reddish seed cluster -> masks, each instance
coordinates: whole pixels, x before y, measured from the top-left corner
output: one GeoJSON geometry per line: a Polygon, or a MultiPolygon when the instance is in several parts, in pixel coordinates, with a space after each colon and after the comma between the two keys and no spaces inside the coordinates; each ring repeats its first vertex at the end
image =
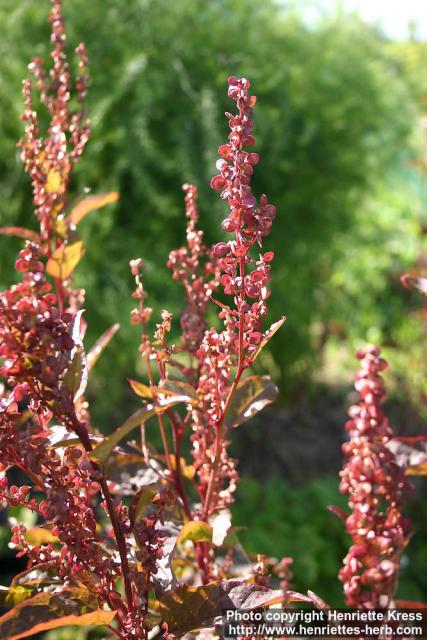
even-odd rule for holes
{"type": "Polygon", "coordinates": [[[187,302],[187,308],[181,316],[182,340],[184,349],[194,353],[200,345],[207,327],[205,313],[210,297],[219,286],[219,272],[213,252],[207,249],[203,242],[203,232],[197,229],[197,224],[199,217],[199,213],[197,205],[197,190],[194,185],[184,184],[187,225],[186,235],[187,239],[187,246],[171,252],[169,256],[168,267],[172,270],[174,279],[182,283],[184,288],[187,302]]]}
{"type": "Polygon", "coordinates": [[[99,485],[94,479],[94,469],[80,448],[66,448],[61,456],[56,450],[48,448],[50,433],[48,416],[32,412],[32,419],[25,430],[18,427],[23,418],[11,396],[2,400],[0,408],[0,471],[4,474],[13,466],[23,470],[36,489],[43,491],[42,501],[32,498],[30,486],[8,486],[8,480],[5,474],[0,482],[0,500],[11,506],[23,505],[35,512],[45,521],[51,523],[50,532],[61,543],[59,548],[50,542],[34,545],[26,541],[26,528],[19,524],[13,528],[12,542],[21,550],[18,555],[27,555],[29,567],[47,562],[56,567],[56,572],[59,577],[72,583],[77,579],[91,589],[95,588],[101,602],[111,605],[119,596],[115,591],[114,583],[119,574],[119,567],[113,556],[114,540],[105,541],[97,534],[94,508],[99,492],[99,485]],[[111,547],[110,553],[105,553],[104,544],[111,547]]]}
{"type": "Polygon", "coordinates": [[[217,168],[220,173],[212,179],[211,184],[212,188],[221,191],[221,198],[228,201],[230,208],[230,213],[228,217],[223,223],[224,230],[232,233],[237,232],[248,240],[255,239],[261,243],[261,238],[269,235],[276,212],[275,207],[268,203],[266,196],[262,196],[258,207],[250,185],[253,168],[260,161],[257,153],[244,151],[244,147],[253,147],[255,140],[252,133],[254,123],[252,118],[256,97],[248,94],[250,84],[248,80],[244,78],[229,77],[228,82],[229,86],[228,96],[236,102],[238,109],[238,114],[226,113],[231,131],[227,144],[219,146],[219,154],[221,158],[217,163],[217,168]]]}
{"type": "Polygon", "coordinates": [[[34,59],[28,67],[34,76],[42,101],[47,108],[51,118],[46,137],[41,136],[38,116],[33,106],[32,85],[31,80],[26,80],[23,85],[26,107],[23,117],[25,124],[25,137],[20,143],[23,161],[32,181],[35,207],[40,222],[42,238],[45,242],[55,229],[56,221],[61,219],[65,203],[65,196],[71,176],[72,169],[79,159],[89,137],[89,128],[83,110],[83,103],[86,95],[88,82],[87,71],[88,60],[85,45],[81,44],[75,49],[79,60],[79,74],[75,82],[74,91],[80,107],[77,112],[72,112],[70,105],[72,87],[68,62],[65,51],[66,36],[61,0],[52,0],[50,19],[52,31],[51,40],[54,46],[52,53],[53,66],[49,76],[44,69],[43,60],[39,58],[34,59]]]}
{"type": "Polygon", "coordinates": [[[228,143],[219,147],[220,160],[216,163],[220,173],[210,181],[213,188],[221,191],[221,198],[228,201],[230,212],[223,224],[225,231],[233,233],[235,238],[227,242],[220,242],[214,246],[214,253],[218,258],[222,274],[221,281],[225,293],[234,297],[237,312],[232,318],[235,334],[240,334],[241,346],[249,355],[256,351],[262,339],[262,320],[268,311],[266,301],[270,293],[268,287],[270,280],[270,263],[274,256],[271,251],[259,256],[257,261],[250,257],[250,252],[255,242],[262,246],[262,238],[270,234],[273,221],[276,215],[276,208],[269,203],[266,196],[262,194],[258,207],[250,185],[254,165],[258,163],[258,154],[245,151],[244,147],[255,145],[255,139],[252,134],[253,124],[252,116],[256,98],[248,94],[249,80],[232,77],[228,80],[229,86],[228,95],[237,103],[238,113],[234,115],[227,113],[231,132],[228,139],[228,143]],[[250,266],[250,272],[245,275],[245,268],[250,266]]]}
{"type": "Polygon", "coordinates": [[[69,362],[69,354],[74,345],[70,332],[72,317],[69,313],[60,314],[56,306],[56,296],[51,291],[51,285],[46,281],[43,264],[38,248],[28,242],[26,246],[20,253],[16,265],[17,270],[24,274],[23,281],[0,294],[0,357],[3,361],[0,373],[14,389],[16,401],[20,401],[31,392],[34,408],[36,399],[46,404],[56,401],[64,406],[70,402],[69,392],[61,385],[61,380],[69,362]]]}
{"type": "Polygon", "coordinates": [[[396,586],[401,557],[407,541],[408,523],[402,514],[402,496],[409,486],[402,469],[398,466],[392,453],[386,446],[392,435],[392,431],[381,407],[385,394],[384,384],[380,374],[388,365],[380,356],[380,351],[375,345],[357,353],[362,365],[356,376],[355,388],[360,395],[360,402],[349,410],[350,420],[345,424],[351,439],[343,445],[343,452],[347,460],[346,466],[341,473],[340,491],[348,496],[352,514],[346,518],[346,528],[353,542],[339,575],[343,583],[348,606],[367,608],[386,607],[390,605],[396,586]]]}

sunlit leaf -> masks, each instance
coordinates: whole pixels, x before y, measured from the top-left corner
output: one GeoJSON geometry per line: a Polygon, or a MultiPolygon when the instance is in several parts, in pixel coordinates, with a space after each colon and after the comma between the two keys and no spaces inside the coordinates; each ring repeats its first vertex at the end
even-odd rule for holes
{"type": "Polygon", "coordinates": [[[120,327],[119,323],[115,323],[115,324],[105,331],[95,343],[89,351],[87,357],[88,369],[91,370],[96,363],[103,351],[108,345],[111,340],[120,327]]]}
{"type": "Polygon", "coordinates": [[[416,441],[410,444],[397,438],[393,438],[388,442],[387,446],[394,455],[397,463],[400,466],[404,468],[406,476],[427,476],[427,442],[423,439],[416,439],[416,441]]]}
{"type": "Polygon", "coordinates": [[[227,536],[231,526],[231,515],[229,510],[223,509],[225,510],[220,511],[210,520],[210,524],[212,527],[212,543],[216,546],[221,546],[224,542],[227,536]]]}
{"type": "Polygon", "coordinates": [[[281,327],[285,322],[287,318],[284,315],[281,319],[272,324],[268,330],[263,334],[263,338],[253,356],[250,358],[253,363],[258,357],[267,344],[274,335],[281,327]]]}
{"type": "Polygon", "coordinates": [[[52,534],[50,530],[42,527],[32,527],[34,528],[29,528],[25,531],[24,536],[25,539],[30,546],[39,546],[43,544],[51,543],[55,543],[59,542],[58,538],[52,534]]]}
{"type": "Polygon", "coordinates": [[[269,376],[250,376],[240,381],[238,385],[225,420],[226,424],[232,427],[236,427],[245,422],[260,411],[267,405],[273,402],[278,397],[278,389],[269,376]]]}
{"type": "Polygon", "coordinates": [[[41,241],[40,235],[36,232],[22,227],[14,226],[9,226],[5,227],[0,227],[0,235],[13,235],[29,241],[36,242],[38,245],[41,241]]]}
{"type": "Polygon", "coordinates": [[[161,479],[162,468],[160,464],[153,459],[148,467],[145,458],[140,455],[121,452],[115,450],[111,454],[105,464],[106,475],[114,484],[111,489],[112,492],[122,496],[134,496],[144,487],[158,483],[161,479]]]}
{"type": "Polygon", "coordinates": [[[195,388],[183,381],[179,380],[172,380],[168,379],[163,385],[151,387],[141,382],[132,379],[128,379],[129,384],[136,395],[149,399],[153,398],[155,394],[162,396],[168,396],[185,395],[188,397],[187,402],[194,405],[199,403],[199,399],[195,388]]]}
{"type": "Polygon", "coordinates": [[[67,279],[71,274],[77,265],[84,253],[84,246],[82,241],[78,241],[68,246],[63,245],[54,251],[54,252],[47,262],[46,269],[47,273],[56,279],[63,280],[67,279]]]}
{"type": "Polygon", "coordinates": [[[172,558],[176,545],[179,533],[179,528],[174,522],[166,521],[162,524],[159,523],[156,529],[159,536],[162,540],[162,556],[158,559],[156,564],[157,570],[153,577],[154,586],[157,598],[165,591],[169,589],[173,589],[178,587],[178,581],[174,573],[172,566],[172,558]]]}
{"type": "Polygon", "coordinates": [[[68,218],[71,224],[76,225],[89,213],[94,210],[99,209],[113,203],[117,202],[119,198],[119,192],[110,192],[108,193],[88,196],[78,203],[72,210],[68,218]]]}
{"type": "MultiPolygon", "coordinates": [[[[81,440],[76,436],[74,432],[70,432],[64,425],[49,425],[48,448],[55,449],[73,446],[81,444],[81,440]]],[[[94,446],[103,442],[103,437],[92,434],[89,434],[89,439],[94,446]]]]}
{"type": "Polygon", "coordinates": [[[37,633],[68,625],[77,625],[81,626],[94,625],[104,625],[110,623],[115,616],[115,612],[97,609],[96,598],[89,593],[87,589],[81,588],[71,588],[55,593],[40,593],[22,602],[9,611],[0,618],[0,637],[6,640],[18,640],[37,633]]]}
{"type": "Polygon", "coordinates": [[[127,379],[134,393],[140,397],[151,399],[153,398],[153,392],[151,388],[143,383],[132,379],[127,379]]]}
{"type": "Polygon", "coordinates": [[[73,322],[72,333],[72,338],[75,345],[70,354],[70,362],[64,376],[63,382],[64,386],[70,393],[75,402],[83,395],[86,388],[88,379],[88,366],[80,329],[82,315],[85,310],[80,310],[76,315],[73,322]]]}
{"type": "Polygon", "coordinates": [[[49,193],[62,193],[64,189],[64,182],[62,174],[56,170],[50,170],[47,175],[45,186],[45,190],[49,193]]]}
{"type": "Polygon", "coordinates": [[[173,396],[144,406],[135,412],[126,420],[124,424],[120,427],[111,435],[106,438],[103,442],[94,449],[90,456],[95,461],[99,463],[103,463],[117,444],[135,428],[146,421],[153,416],[162,413],[171,407],[179,403],[184,403],[188,402],[188,396],[173,396]]]}
{"type": "MultiPolygon", "coordinates": [[[[283,592],[254,584],[250,584],[237,580],[229,580],[195,587],[181,586],[174,590],[165,591],[159,599],[159,610],[163,620],[168,624],[168,631],[179,636],[190,631],[213,625],[216,618],[220,618],[226,609],[240,609],[246,611],[269,606],[283,602],[283,592]]],[[[294,601],[307,602],[308,598],[293,591],[289,600],[294,601]]]]}
{"type": "Polygon", "coordinates": [[[196,389],[188,383],[181,380],[174,380],[168,379],[163,385],[158,387],[159,392],[164,394],[173,395],[171,394],[180,395],[187,395],[189,403],[194,405],[199,403],[199,398],[196,389]]]}
{"type": "Polygon", "coordinates": [[[11,586],[23,586],[36,587],[40,588],[46,585],[58,584],[59,579],[54,569],[54,563],[41,563],[23,571],[15,575],[11,582],[11,586]]]}
{"type": "Polygon", "coordinates": [[[183,543],[189,540],[193,542],[211,542],[212,540],[213,529],[208,523],[201,521],[194,521],[194,520],[186,523],[182,529],[179,536],[179,542],[183,543]]]}
{"type": "Polygon", "coordinates": [[[147,506],[151,505],[154,497],[158,494],[160,487],[158,484],[153,484],[142,487],[135,496],[130,507],[129,514],[131,524],[134,526],[142,516],[147,506]]]}
{"type": "Polygon", "coordinates": [[[31,587],[17,586],[12,586],[8,587],[0,586],[0,607],[13,607],[31,598],[34,593],[35,589],[31,587]]]}

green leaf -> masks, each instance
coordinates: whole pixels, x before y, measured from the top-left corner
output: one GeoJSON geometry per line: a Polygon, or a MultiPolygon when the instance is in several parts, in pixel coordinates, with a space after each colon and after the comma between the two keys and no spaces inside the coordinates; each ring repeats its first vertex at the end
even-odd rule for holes
{"type": "Polygon", "coordinates": [[[203,521],[188,521],[184,526],[181,531],[178,539],[181,543],[189,540],[193,542],[212,542],[213,528],[207,523],[203,521]]]}
{"type": "Polygon", "coordinates": [[[54,251],[54,252],[47,262],[46,269],[47,273],[53,277],[62,281],[69,277],[77,265],[84,253],[84,246],[82,241],[78,241],[68,246],[63,245],[54,251]]]}
{"type": "Polygon", "coordinates": [[[135,412],[126,420],[124,424],[115,431],[112,435],[108,437],[99,445],[94,449],[90,455],[91,459],[99,463],[104,463],[115,446],[136,427],[143,423],[153,416],[161,414],[171,407],[179,403],[188,403],[188,396],[172,396],[144,406],[135,412]]]}
{"type": "Polygon", "coordinates": [[[226,424],[231,427],[236,427],[248,420],[263,409],[267,405],[273,402],[278,397],[278,389],[269,376],[250,376],[240,381],[238,385],[225,420],[226,424]]]}
{"type": "Polygon", "coordinates": [[[119,198],[119,192],[109,192],[102,194],[88,196],[78,203],[72,210],[68,218],[68,220],[71,224],[76,225],[90,212],[104,207],[110,204],[117,202],[119,198]]]}
{"type": "Polygon", "coordinates": [[[104,625],[110,623],[115,616],[115,612],[97,609],[96,598],[85,588],[76,587],[67,589],[56,593],[40,593],[22,602],[9,611],[0,618],[0,637],[6,640],[17,640],[48,630],[68,625],[77,625],[81,626],[94,625],[104,625]]]}
{"type": "Polygon", "coordinates": [[[111,340],[120,327],[120,326],[117,322],[109,328],[109,329],[105,331],[95,343],[89,351],[87,355],[87,359],[88,369],[91,370],[96,363],[103,351],[108,345],[111,340]]]}
{"type": "Polygon", "coordinates": [[[270,340],[286,321],[286,316],[281,316],[283,317],[271,325],[269,329],[263,334],[263,339],[259,345],[257,350],[254,354],[251,359],[253,364],[262,351],[270,340]]]}

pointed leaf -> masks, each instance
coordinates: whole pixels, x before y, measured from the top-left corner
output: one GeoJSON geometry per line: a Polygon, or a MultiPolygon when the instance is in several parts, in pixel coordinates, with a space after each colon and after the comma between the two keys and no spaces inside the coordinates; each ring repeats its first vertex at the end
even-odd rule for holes
{"type": "Polygon", "coordinates": [[[251,376],[240,381],[238,385],[225,420],[226,424],[232,427],[236,427],[250,419],[254,415],[261,411],[267,405],[274,401],[278,395],[278,389],[269,376],[251,376]]]}
{"type": "Polygon", "coordinates": [[[96,600],[85,588],[70,588],[56,593],[40,593],[20,603],[0,618],[0,637],[6,640],[16,640],[51,629],[69,625],[104,625],[110,623],[115,616],[115,612],[101,610],[97,609],[96,600]]]}
{"type": "Polygon", "coordinates": [[[82,241],[78,241],[68,246],[63,245],[54,251],[54,252],[47,262],[46,269],[47,273],[53,277],[62,281],[69,277],[79,262],[84,252],[84,246],[82,241]]]}
{"type": "Polygon", "coordinates": [[[158,535],[162,540],[162,556],[157,560],[156,564],[157,570],[153,577],[154,586],[157,597],[160,597],[163,592],[167,590],[177,588],[179,584],[172,567],[172,558],[176,545],[179,533],[179,529],[176,524],[170,521],[166,521],[162,524],[159,523],[156,528],[158,535]]]}
{"type": "Polygon", "coordinates": [[[174,396],[146,405],[132,414],[125,422],[122,426],[118,428],[115,432],[104,440],[102,444],[98,445],[89,456],[95,461],[99,463],[105,462],[111,452],[119,442],[135,428],[153,416],[164,412],[169,408],[179,403],[184,403],[188,402],[188,396],[174,396]]]}
{"type": "Polygon", "coordinates": [[[78,203],[72,210],[68,219],[71,224],[76,225],[89,213],[94,210],[99,209],[113,203],[117,202],[119,198],[119,192],[110,192],[108,193],[88,196],[78,203]]]}
{"type": "Polygon", "coordinates": [[[330,511],[334,514],[344,522],[346,522],[350,514],[348,513],[343,509],[334,505],[328,505],[327,507],[329,511],[330,511]]]}
{"type": "Polygon", "coordinates": [[[132,501],[129,512],[129,516],[132,527],[137,523],[144,513],[147,507],[152,504],[154,498],[159,492],[160,488],[160,484],[154,484],[145,486],[135,495],[132,501]]]}
{"type": "Polygon", "coordinates": [[[210,521],[212,528],[212,541],[215,546],[222,546],[226,538],[231,527],[231,515],[229,510],[224,509],[216,514],[210,521]]]}
{"type": "Polygon", "coordinates": [[[41,240],[40,235],[36,232],[22,227],[14,226],[8,226],[6,227],[0,227],[0,234],[5,235],[13,235],[24,239],[30,241],[40,244],[41,240]]]}
{"type": "Polygon", "coordinates": [[[103,351],[108,345],[111,340],[120,327],[119,323],[115,323],[115,324],[105,331],[95,343],[89,351],[87,357],[88,369],[91,370],[96,363],[103,351]]]}
{"type": "Polygon", "coordinates": [[[73,322],[72,337],[75,345],[70,354],[70,363],[65,373],[63,381],[65,387],[70,393],[75,402],[83,395],[86,388],[88,379],[88,365],[81,334],[81,321],[84,310],[80,310],[76,315],[73,322]]]}
{"type": "Polygon", "coordinates": [[[164,394],[171,395],[187,395],[189,403],[194,405],[199,403],[199,398],[196,390],[193,386],[186,382],[181,380],[174,380],[168,379],[163,385],[158,387],[159,392],[164,394]]]}
{"type": "Polygon", "coordinates": [[[107,460],[105,468],[107,477],[114,483],[111,492],[123,496],[135,496],[143,487],[158,484],[161,478],[162,467],[153,459],[148,467],[144,456],[124,453],[117,453],[114,451],[107,460]]]}
{"type": "Polygon", "coordinates": [[[153,398],[153,393],[151,388],[143,383],[132,379],[127,379],[134,393],[140,397],[151,399],[153,398]]]}
{"type": "Polygon", "coordinates": [[[251,359],[252,363],[256,360],[264,348],[270,340],[286,321],[287,320],[286,316],[281,316],[283,317],[271,325],[269,329],[263,334],[263,338],[256,351],[251,359]]]}
{"type": "Polygon", "coordinates": [[[213,531],[211,526],[207,523],[202,521],[194,521],[194,520],[186,523],[182,529],[179,536],[179,542],[183,543],[189,540],[195,543],[198,542],[212,542],[212,537],[213,531]]]}

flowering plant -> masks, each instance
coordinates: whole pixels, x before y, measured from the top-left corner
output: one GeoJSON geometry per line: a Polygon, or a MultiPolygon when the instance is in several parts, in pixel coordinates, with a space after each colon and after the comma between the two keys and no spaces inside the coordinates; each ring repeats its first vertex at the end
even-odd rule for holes
{"type": "MultiPolygon", "coordinates": [[[[91,370],[119,327],[115,325],[105,332],[88,353],[85,349],[84,291],[73,288],[73,273],[85,251],[76,229],[87,214],[118,199],[117,193],[86,197],[75,204],[69,195],[73,168],[79,160],[90,134],[83,106],[88,86],[86,49],[80,44],[76,50],[79,71],[74,83],[65,51],[65,32],[61,0],[51,0],[52,68],[48,74],[40,58],[29,65],[36,82],[25,81],[25,135],[20,144],[24,164],[32,182],[39,232],[18,227],[1,228],[2,233],[18,235],[27,241],[15,265],[23,280],[0,294],[0,374],[4,381],[0,402],[0,499],[7,507],[20,505],[33,514],[33,527],[11,521],[12,544],[29,563],[0,594],[9,611],[0,619],[0,635],[11,640],[63,625],[101,625],[119,639],[192,637],[199,629],[212,629],[225,608],[255,609],[276,603],[309,602],[324,606],[318,597],[290,591],[290,558],[274,562],[260,555],[253,567],[243,553],[231,524],[230,508],[239,478],[228,448],[232,431],[276,399],[277,388],[268,376],[251,375],[248,371],[285,318],[264,330],[273,252],[263,250],[264,239],[270,234],[277,211],[264,194],[257,202],[250,185],[259,158],[253,149],[253,111],[256,100],[249,92],[249,80],[229,77],[227,94],[236,104],[236,113],[226,113],[230,130],[227,142],[219,147],[218,173],[210,184],[228,204],[229,212],[221,226],[231,239],[208,248],[198,227],[197,187],[184,184],[187,246],[171,252],[167,265],[184,289],[186,307],[180,318],[182,334],[176,345],[169,338],[173,317],[163,309],[151,335],[153,311],[147,304],[141,259],[129,263],[135,283],[132,323],[140,328],[140,353],[148,380],[129,380],[142,405],[109,436],[102,436],[92,422],[85,392],[91,370]],[[33,105],[33,83],[51,119],[43,138],[39,117],[33,105]],[[157,452],[146,437],[147,421],[157,422],[163,449],[157,452]],[[209,327],[205,319],[209,304],[218,309],[218,327],[209,327]],[[191,459],[183,455],[183,440],[189,442],[191,459]],[[137,440],[126,439],[137,431],[137,440]]],[[[348,454],[354,454],[360,429],[373,465],[379,468],[369,513],[360,514],[360,504],[371,495],[354,456],[342,476],[342,490],[350,495],[355,513],[345,520],[351,534],[358,517],[369,521],[376,542],[365,549],[357,539],[341,574],[352,604],[384,604],[376,595],[392,596],[400,551],[405,541],[399,508],[404,481],[396,471],[384,446],[390,433],[376,401],[383,391],[376,372],[382,365],[374,350],[364,356],[364,370],[359,379],[363,401],[353,416],[348,454]],[[375,562],[385,548],[390,559],[375,568],[387,582],[386,590],[375,587],[362,597],[353,585],[354,559],[363,555],[375,562]],[[383,495],[392,502],[385,519],[374,514],[376,495],[383,495]],[[393,519],[394,533],[380,545],[384,527],[393,519]],[[366,427],[368,416],[377,421],[377,431],[366,427]]]]}

